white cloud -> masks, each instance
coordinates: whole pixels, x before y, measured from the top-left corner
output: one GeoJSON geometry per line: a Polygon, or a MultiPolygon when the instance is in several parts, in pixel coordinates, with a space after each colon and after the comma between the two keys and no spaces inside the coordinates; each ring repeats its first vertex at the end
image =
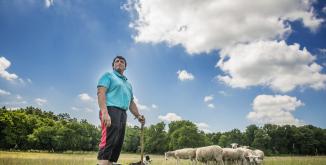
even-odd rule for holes
{"type": "Polygon", "coordinates": [[[259,95],[254,99],[253,104],[253,111],[251,112],[247,115],[247,119],[255,123],[264,124],[268,123],[272,124],[283,125],[287,124],[294,125],[303,125],[303,122],[298,119],[295,118],[292,113],[299,107],[303,106],[304,104],[299,100],[295,97],[291,97],[286,95],[274,95],[276,96],[268,95],[259,95]]]}
{"type": "Polygon", "coordinates": [[[161,116],[161,114],[158,118],[163,121],[169,121],[167,122],[182,120],[182,118],[176,114],[174,113],[168,113],[164,116],[161,116]]]}
{"type": "Polygon", "coordinates": [[[7,80],[11,81],[16,79],[19,77],[16,74],[7,72],[6,69],[8,69],[10,67],[11,63],[12,62],[8,61],[5,57],[0,57],[0,77],[1,77],[7,80]]]}
{"type": "Polygon", "coordinates": [[[227,74],[223,76],[219,75],[218,79],[234,88],[245,88],[251,86],[256,86],[258,85],[267,86],[277,91],[286,92],[290,91],[299,86],[303,87],[307,86],[317,90],[322,89],[326,87],[326,75],[321,73],[322,67],[314,62],[316,58],[304,48],[300,50],[300,44],[287,45],[284,41],[276,42],[278,41],[260,41],[255,43],[245,44],[240,44],[236,46],[223,49],[220,53],[221,54],[221,58],[216,66],[227,74]]]}
{"type": "Polygon", "coordinates": [[[37,105],[41,106],[47,103],[48,101],[45,99],[39,98],[37,98],[33,101],[35,101],[37,105]]]}
{"type": "Polygon", "coordinates": [[[185,70],[178,70],[177,75],[178,73],[178,79],[182,81],[189,80],[193,80],[194,78],[193,74],[189,73],[185,70]]]}
{"type": "Polygon", "coordinates": [[[210,96],[205,96],[204,98],[204,102],[208,102],[213,100],[214,98],[214,96],[212,95],[208,95],[210,96]]]}
{"type": "Polygon", "coordinates": [[[93,112],[99,108],[97,103],[96,99],[93,98],[86,93],[82,93],[77,96],[78,100],[76,100],[75,104],[71,108],[72,111],[84,112],[88,113],[93,112]]]}
{"type": "Polygon", "coordinates": [[[94,112],[94,109],[86,107],[85,110],[87,112],[94,112]]]}
{"type": "Polygon", "coordinates": [[[132,123],[127,121],[127,126],[132,127],[136,126],[138,123],[136,124],[132,123]]]}
{"type": "Polygon", "coordinates": [[[18,95],[17,94],[16,99],[21,100],[22,98],[22,96],[18,95]]]}
{"type": "Polygon", "coordinates": [[[27,82],[32,83],[32,81],[29,77],[27,80],[27,82]]]}
{"type": "Polygon", "coordinates": [[[74,106],[70,108],[73,110],[71,111],[82,112],[80,111],[84,112],[88,112],[86,113],[93,112],[94,112],[94,108],[89,107],[85,107],[81,108],[82,107],[77,107],[74,106]]]}
{"type": "Polygon", "coordinates": [[[148,110],[146,111],[150,110],[148,106],[146,105],[141,104],[136,96],[134,96],[134,101],[137,106],[138,109],[141,110],[148,110]]]}
{"type": "Polygon", "coordinates": [[[78,95],[78,98],[82,101],[86,102],[90,102],[94,100],[92,97],[91,97],[86,93],[82,93],[78,95]]]}
{"type": "Polygon", "coordinates": [[[213,132],[207,128],[209,128],[209,125],[205,123],[201,122],[202,123],[195,123],[199,130],[201,130],[205,132],[206,133],[208,133],[213,132]]]}
{"type": "Polygon", "coordinates": [[[25,99],[24,101],[22,96],[18,94],[15,97],[14,94],[9,93],[11,92],[5,91],[0,89],[0,96],[9,96],[7,97],[6,97],[1,100],[0,99],[0,104],[2,104],[6,106],[7,107],[21,107],[27,104],[28,103],[25,99]]]}
{"type": "Polygon", "coordinates": [[[154,109],[157,109],[158,108],[157,105],[153,104],[152,105],[151,107],[154,109]]]}
{"type": "Polygon", "coordinates": [[[25,84],[25,82],[22,78],[18,78],[18,80],[21,84],[25,84]]]}
{"type": "Polygon", "coordinates": [[[210,103],[214,98],[214,96],[212,95],[208,95],[210,96],[205,96],[204,98],[204,102],[207,103],[208,108],[214,109],[215,107],[216,106],[212,103],[210,103]]]}
{"type": "Polygon", "coordinates": [[[134,39],[137,42],[152,43],[158,43],[165,42],[172,46],[180,44],[191,54],[206,52],[223,48],[232,45],[240,43],[246,43],[261,40],[280,39],[284,39],[292,32],[292,28],[288,22],[301,21],[303,25],[312,31],[316,31],[324,20],[316,17],[312,4],[313,1],[303,0],[272,1],[268,0],[251,0],[249,4],[247,0],[237,0],[231,1],[227,0],[209,1],[187,0],[138,0],[136,1],[128,1],[124,8],[131,13],[133,21],[130,25],[136,32],[134,39]]]}
{"type": "Polygon", "coordinates": [[[326,57],[326,48],[321,48],[317,50],[319,51],[318,55],[319,54],[321,59],[325,59],[326,57]]]}
{"type": "Polygon", "coordinates": [[[129,122],[125,123],[128,125],[126,126],[133,127],[136,125],[129,122]]]}
{"type": "Polygon", "coordinates": [[[48,8],[52,6],[53,6],[54,2],[54,0],[44,0],[45,7],[48,8]]]}
{"type": "Polygon", "coordinates": [[[326,48],[321,48],[317,50],[321,51],[320,52],[324,54],[325,52],[326,54],[326,48]]]}
{"type": "Polygon", "coordinates": [[[11,93],[7,91],[0,89],[0,96],[12,95],[11,94],[11,93]]]}
{"type": "Polygon", "coordinates": [[[214,109],[215,107],[215,105],[211,103],[207,105],[209,108],[214,109]]]}
{"type": "Polygon", "coordinates": [[[17,103],[18,104],[27,104],[27,101],[24,100],[17,103]]]}
{"type": "Polygon", "coordinates": [[[23,107],[7,107],[8,110],[18,110],[22,108],[23,107]]]}
{"type": "Polygon", "coordinates": [[[324,6],[322,10],[322,13],[323,11],[326,15],[326,6],[324,6]]]}
{"type": "Polygon", "coordinates": [[[70,108],[74,111],[80,111],[80,108],[74,107],[74,106],[70,108]]]}
{"type": "Polygon", "coordinates": [[[224,91],[220,90],[222,91],[217,92],[220,94],[224,96],[228,96],[228,94],[224,91]]]}

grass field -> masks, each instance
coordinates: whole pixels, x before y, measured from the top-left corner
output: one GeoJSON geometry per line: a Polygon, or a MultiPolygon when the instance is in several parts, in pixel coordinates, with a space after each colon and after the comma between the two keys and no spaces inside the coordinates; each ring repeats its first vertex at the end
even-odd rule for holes
{"type": "MultiPolygon", "coordinates": [[[[88,153],[65,153],[61,154],[55,153],[42,153],[20,152],[10,152],[0,151],[0,165],[94,165],[97,163],[96,156],[96,152],[88,153]]],[[[310,157],[292,157],[286,156],[288,157],[267,157],[264,161],[264,165],[326,165],[326,156],[310,157]]],[[[165,161],[164,156],[160,155],[151,155],[151,159],[153,160],[152,165],[174,165],[176,160],[171,160],[165,161]]],[[[122,154],[119,159],[119,163],[126,165],[129,163],[138,161],[140,156],[136,154],[122,154]]],[[[183,165],[191,164],[190,161],[183,160],[180,164],[183,165]]]]}

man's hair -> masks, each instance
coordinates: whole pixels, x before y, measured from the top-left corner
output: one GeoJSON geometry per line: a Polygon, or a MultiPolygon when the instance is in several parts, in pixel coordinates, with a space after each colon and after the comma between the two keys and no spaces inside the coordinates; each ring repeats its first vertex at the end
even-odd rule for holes
{"type": "Polygon", "coordinates": [[[117,56],[113,59],[112,66],[113,67],[114,67],[114,63],[116,59],[120,59],[124,60],[125,64],[125,67],[127,67],[127,63],[126,59],[122,56],[119,55],[117,56]]]}

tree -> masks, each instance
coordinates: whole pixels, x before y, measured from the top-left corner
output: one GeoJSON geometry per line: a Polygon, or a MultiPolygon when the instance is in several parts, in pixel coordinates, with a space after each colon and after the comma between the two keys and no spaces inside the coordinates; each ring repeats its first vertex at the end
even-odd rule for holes
{"type": "Polygon", "coordinates": [[[229,144],[233,143],[244,144],[244,137],[239,129],[235,129],[231,130],[229,133],[228,131],[229,137],[228,135],[229,139],[229,144]]]}
{"type": "Polygon", "coordinates": [[[164,122],[160,122],[155,125],[151,125],[147,130],[145,134],[145,151],[151,153],[161,153],[161,154],[165,152],[167,148],[167,134],[164,130],[165,126],[164,122]]]}
{"type": "Polygon", "coordinates": [[[219,140],[222,134],[219,132],[215,132],[217,133],[210,133],[206,134],[206,135],[212,144],[217,145],[219,144],[219,140]]]}
{"type": "Polygon", "coordinates": [[[128,126],[127,125],[126,129],[124,141],[123,145],[122,150],[126,152],[137,152],[138,148],[139,145],[140,147],[140,135],[139,137],[140,128],[137,126],[132,127],[128,126]]]}
{"type": "Polygon", "coordinates": [[[267,134],[267,132],[262,129],[260,129],[255,132],[255,137],[253,142],[252,145],[254,147],[264,151],[266,154],[270,154],[271,152],[269,148],[268,147],[271,141],[271,137],[267,134]]]}
{"type": "Polygon", "coordinates": [[[212,144],[211,143],[204,133],[199,131],[196,125],[193,123],[189,121],[181,120],[183,121],[174,121],[169,124],[168,138],[169,144],[168,146],[169,150],[173,150],[178,149],[190,147],[198,147],[208,145],[212,144]]]}
{"type": "Polygon", "coordinates": [[[229,139],[227,135],[223,134],[220,136],[220,137],[218,145],[222,147],[226,147],[229,143],[229,139]]]}
{"type": "Polygon", "coordinates": [[[244,131],[245,144],[249,146],[252,146],[252,144],[254,140],[255,134],[255,130],[256,132],[259,128],[255,125],[249,125],[248,127],[247,125],[245,132],[244,131]]]}
{"type": "Polygon", "coordinates": [[[299,128],[298,133],[296,137],[296,139],[299,143],[297,147],[298,147],[299,151],[300,154],[309,155],[314,155],[316,151],[316,147],[318,143],[319,142],[314,139],[314,133],[311,127],[312,126],[306,125],[308,126],[303,126],[299,128]]]}
{"type": "Polygon", "coordinates": [[[56,128],[48,126],[42,126],[44,127],[40,127],[34,130],[33,134],[32,134],[28,136],[28,140],[32,143],[36,144],[35,148],[38,149],[46,150],[50,151],[54,151],[56,145],[56,141],[55,137],[57,130],[56,128]]]}

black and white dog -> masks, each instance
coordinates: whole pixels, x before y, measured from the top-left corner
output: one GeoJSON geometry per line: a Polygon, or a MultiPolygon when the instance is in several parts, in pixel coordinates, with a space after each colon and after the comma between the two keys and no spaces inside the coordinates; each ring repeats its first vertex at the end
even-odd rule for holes
{"type": "Polygon", "coordinates": [[[144,159],[142,164],[141,161],[135,163],[131,163],[128,165],[151,165],[151,161],[152,161],[149,156],[150,155],[146,155],[145,157],[145,161],[144,159]]]}

